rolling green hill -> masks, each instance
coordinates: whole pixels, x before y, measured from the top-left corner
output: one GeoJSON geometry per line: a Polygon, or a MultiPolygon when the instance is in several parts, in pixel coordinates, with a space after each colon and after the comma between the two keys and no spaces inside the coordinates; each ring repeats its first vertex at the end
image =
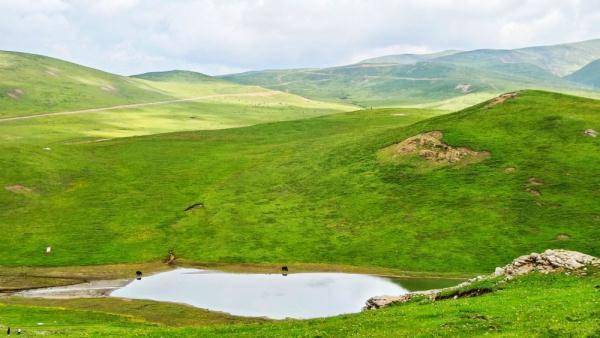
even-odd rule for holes
{"type": "Polygon", "coordinates": [[[441,52],[424,54],[405,54],[389,55],[371,58],[362,61],[358,64],[415,64],[418,62],[430,60],[438,58],[444,56],[450,55],[461,52],[457,50],[449,50],[441,52]]]}
{"type": "Polygon", "coordinates": [[[112,74],[53,58],[25,53],[11,52],[0,52],[0,117],[19,116],[38,113],[101,107],[121,104],[167,100],[169,96],[151,88],[136,80],[112,74]]]}
{"type": "Polygon", "coordinates": [[[526,91],[496,104],[487,102],[456,113],[426,119],[437,112],[414,109],[368,110],[296,121],[274,123],[234,129],[177,133],[85,143],[53,143],[48,151],[44,134],[31,135],[31,128],[9,129],[13,136],[0,145],[1,186],[0,197],[0,228],[4,242],[20,245],[1,246],[0,265],[80,265],[161,260],[171,247],[183,259],[205,262],[257,263],[304,262],[386,267],[417,271],[454,272],[487,271],[522,254],[543,249],[561,247],[598,255],[598,188],[599,140],[582,134],[588,128],[600,130],[600,101],[544,92],[526,91]],[[412,136],[431,131],[443,131],[443,142],[488,154],[479,161],[450,164],[432,162],[416,156],[386,158],[383,150],[412,136]],[[52,244],[54,253],[47,257],[42,250],[52,244]],[[198,202],[203,206],[188,212],[184,209],[198,202]]]}
{"type": "MultiPolygon", "coordinates": [[[[214,78],[198,73],[186,71],[157,72],[128,77],[113,74],[53,58],[25,53],[0,51],[0,120],[13,117],[111,107],[123,105],[178,101],[183,99],[200,102],[222,103],[232,105],[248,107],[259,106],[303,108],[309,110],[322,110],[321,113],[307,115],[320,115],[329,111],[351,110],[351,107],[313,101],[295,95],[278,92],[255,86],[246,86],[214,78]]],[[[154,112],[161,112],[164,106],[151,106],[154,112]]],[[[191,107],[190,111],[197,112],[195,108],[191,107]]],[[[119,117],[113,116],[117,122],[119,117]]]]}
{"type": "Polygon", "coordinates": [[[485,49],[456,53],[435,59],[440,62],[447,62],[455,64],[464,64],[477,67],[475,68],[494,67],[504,64],[524,64],[537,67],[559,77],[567,75],[577,70],[592,61],[600,58],[600,39],[596,39],[586,41],[546,46],[541,46],[531,47],[509,50],[501,50],[485,49]]]}
{"type": "Polygon", "coordinates": [[[569,80],[576,82],[596,88],[600,88],[600,58],[588,64],[579,70],[570,75],[566,77],[569,80]]]}
{"type": "Polygon", "coordinates": [[[154,81],[181,82],[201,82],[210,81],[219,82],[219,80],[208,75],[196,72],[183,70],[171,70],[173,71],[153,72],[146,73],[130,76],[136,78],[154,81]]]}
{"type": "Polygon", "coordinates": [[[489,98],[502,92],[530,88],[576,93],[591,96],[599,94],[585,91],[585,87],[566,80],[561,77],[600,57],[600,39],[576,43],[509,50],[479,50],[459,52],[449,51],[431,54],[417,55],[407,54],[386,56],[367,60],[360,63],[346,66],[320,69],[301,69],[257,71],[223,76],[222,78],[238,83],[259,85],[265,87],[289,92],[317,99],[351,103],[363,106],[412,106],[425,103],[436,104],[436,102],[458,98],[464,98],[455,102],[464,102],[460,108],[476,103],[483,97],[489,98]]]}

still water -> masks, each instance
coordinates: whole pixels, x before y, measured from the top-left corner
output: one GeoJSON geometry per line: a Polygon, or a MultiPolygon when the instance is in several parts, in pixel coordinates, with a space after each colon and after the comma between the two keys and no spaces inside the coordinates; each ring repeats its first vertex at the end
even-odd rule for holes
{"type": "MultiPolygon", "coordinates": [[[[405,280],[412,286],[403,286],[402,280],[359,274],[335,273],[296,273],[285,276],[278,274],[229,273],[225,272],[193,269],[177,269],[136,280],[122,288],[112,292],[110,296],[134,299],[144,299],[184,303],[197,307],[242,316],[266,317],[274,319],[294,318],[303,319],[333,316],[341,314],[359,312],[369,297],[384,295],[401,295],[420,288],[418,280],[405,280]]],[[[446,286],[450,283],[457,284],[457,281],[432,280],[422,280],[427,283],[427,288],[446,286]]]]}

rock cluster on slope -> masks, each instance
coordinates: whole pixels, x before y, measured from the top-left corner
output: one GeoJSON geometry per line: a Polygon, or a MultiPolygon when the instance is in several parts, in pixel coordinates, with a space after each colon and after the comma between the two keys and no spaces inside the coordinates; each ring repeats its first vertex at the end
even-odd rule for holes
{"type": "Polygon", "coordinates": [[[596,257],[578,252],[559,249],[549,249],[540,254],[537,253],[521,256],[515,259],[509,264],[503,267],[498,267],[493,274],[478,276],[468,280],[456,286],[442,289],[412,292],[401,296],[383,296],[373,297],[367,300],[364,310],[376,309],[390,305],[390,304],[407,302],[417,296],[427,297],[433,300],[438,299],[443,291],[454,291],[480,281],[504,276],[506,280],[535,271],[546,273],[561,271],[571,272],[582,269],[589,265],[600,266],[600,259],[596,257]]]}
{"type": "Polygon", "coordinates": [[[600,259],[589,255],[574,251],[562,250],[553,250],[549,249],[540,254],[534,253],[518,257],[509,264],[504,267],[496,269],[494,276],[506,275],[508,277],[521,275],[529,273],[533,271],[538,271],[542,273],[547,273],[559,270],[566,270],[568,271],[580,269],[588,265],[596,265],[600,264],[600,259]]]}
{"type": "Polygon", "coordinates": [[[416,154],[423,158],[431,161],[447,163],[456,163],[468,158],[477,158],[482,159],[488,157],[490,154],[484,151],[478,152],[465,147],[454,147],[447,144],[442,141],[443,135],[442,131],[429,131],[431,132],[422,133],[409,138],[399,143],[386,148],[390,151],[393,157],[399,155],[407,155],[416,154]]]}

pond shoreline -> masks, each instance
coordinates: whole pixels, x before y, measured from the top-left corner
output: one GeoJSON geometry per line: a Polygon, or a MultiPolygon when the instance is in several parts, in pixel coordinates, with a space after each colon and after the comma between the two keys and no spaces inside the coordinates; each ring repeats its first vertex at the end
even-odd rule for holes
{"type": "MultiPolygon", "coordinates": [[[[135,280],[135,271],[142,271],[145,277],[150,275],[178,268],[193,268],[209,270],[216,270],[226,272],[280,274],[282,265],[268,264],[252,264],[206,263],[178,260],[173,264],[169,265],[161,262],[84,266],[46,267],[0,267],[0,297],[27,291],[57,287],[63,287],[121,279],[126,280],[135,280]]],[[[300,263],[296,264],[288,264],[289,274],[305,272],[332,272],[366,274],[380,277],[404,279],[454,279],[458,281],[466,279],[477,274],[423,272],[413,271],[407,271],[391,268],[368,267],[313,263],[300,263]]]]}

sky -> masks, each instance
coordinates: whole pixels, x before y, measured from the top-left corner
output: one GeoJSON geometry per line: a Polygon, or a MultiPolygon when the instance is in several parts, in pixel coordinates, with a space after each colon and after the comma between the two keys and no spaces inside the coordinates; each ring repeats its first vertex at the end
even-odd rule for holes
{"type": "Polygon", "coordinates": [[[281,68],[323,67],[353,63],[366,58],[390,54],[435,52],[448,49],[511,48],[569,42],[600,38],[600,0],[594,0],[368,0],[60,0],[0,0],[0,50],[22,51],[56,57],[119,74],[128,75],[151,71],[186,69],[214,75],[252,70],[281,68]]]}

